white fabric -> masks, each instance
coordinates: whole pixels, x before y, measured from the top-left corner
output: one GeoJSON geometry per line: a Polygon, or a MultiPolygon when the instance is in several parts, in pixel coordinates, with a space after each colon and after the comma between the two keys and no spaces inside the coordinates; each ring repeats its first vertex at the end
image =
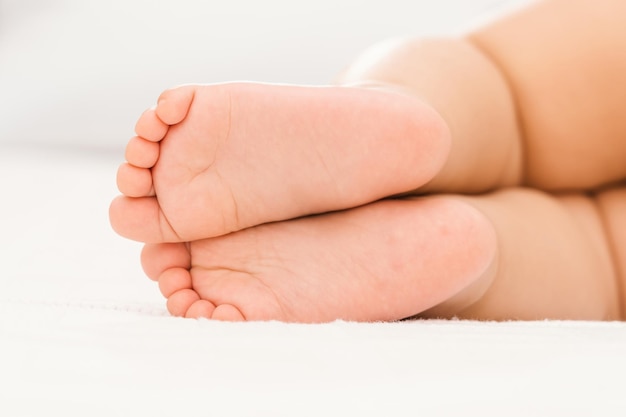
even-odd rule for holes
{"type": "Polygon", "coordinates": [[[459,321],[420,321],[389,324],[362,324],[339,322],[320,325],[303,325],[274,323],[223,323],[169,318],[155,284],[143,276],[138,264],[139,245],[116,236],[109,228],[106,207],[116,193],[114,183],[115,169],[120,155],[46,149],[13,148],[0,146],[0,188],[4,192],[0,212],[1,245],[0,314],[0,416],[180,416],[189,415],[266,416],[590,416],[623,416],[626,405],[622,381],[626,371],[626,323],[534,322],[485,323],[459,321]]]}

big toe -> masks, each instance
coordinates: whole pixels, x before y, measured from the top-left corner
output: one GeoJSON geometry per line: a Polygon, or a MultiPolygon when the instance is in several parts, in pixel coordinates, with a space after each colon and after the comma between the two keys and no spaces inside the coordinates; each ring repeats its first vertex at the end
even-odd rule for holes
{"type": "Polygon", "coordinates": [[[145,244],[141,253],[141,264],[146,275],[153,280],[158,280],[165,271],[175,268],[189,269],[191,265],[191,256],[186,243],[153,243],[151,244],[145,244]]]}
{"type": "Polygon", "coordinates": [[[135,198],[124,196],[118,196],[111,204],[109,210],[109,216],[111,225],[118,234],[129,239],[147,243],[178,242],[183,241],[171,226],[162,212],[156,198],[154,197],[145,197],[135,198]]]}

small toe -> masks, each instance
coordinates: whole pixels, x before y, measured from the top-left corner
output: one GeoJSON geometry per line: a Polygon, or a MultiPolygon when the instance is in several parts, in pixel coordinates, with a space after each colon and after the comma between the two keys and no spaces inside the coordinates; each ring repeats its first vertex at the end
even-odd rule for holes
{"type": "Polygon", "coordinates": [[[163,272],[172,268],[183,268],[187,270],[191,267],[191,259],[189,251],[185,243],[159,243],[155,244],[145,244],[141,254],[141,263],[144,271],[149,278],[156,281],[163,273],[163,272]]]}
{"type": "Polygon", "coordinates": [[[167,308],[170,313],[174,316],[180,317],[184,317],[189,309],[196,301],[200,300],[199,296],[194,290],[190,289],[183,289],[173,294],[168,298],[167,303],[167,308]]]}
{"type": "Polygon", "coordinates": [[[214,304],[206,300],[201,299],[193,303],[186,312],[185,317],[190,318],[212,318],[213,313],[216,308],[214,304]]]}
{"type": "Polygon", "coordinates": [[[128,163],[124,163],[118,168],[117,177],[117,185],[120,192],[129,197],[145,197],[154,195],[152,176],[150,169],[136,167],[128,163]]]}
{"type": "Polygon", "coordinates": [[[226,321],[246,321],[246,319],[239,309],[232,305],[228,304],[221,304],[215,308],[212,314],[211,319],[215,320],[226,321]]]}
{"type": "Polygon", "coordinates": [[[195,94],[196,86],[187,85],[164,91],[159,98],[156,110],[156,114],[160,120],[169,125],[173,125],[179,123],[184,120],[193,101],[195,94]]]}
{"type": "Polygon", "coordinates": [[[141,168],[150,168],[154,166],[158,160],[160,148],[159,144],[155,142],[152,142],[136,136],[136,137],[131,138],[127,145],[125,155],[126,160],[132,165],[141,168]]]}
{"type": "Polygon", "coordinates": [[[137,135],[145,139],[153,142],[157,142],[164,138],[169,127],[168,124],[164,123],[157,115],[155,107],[152,107],[143,113],[138,120],[135,127],[135,131],[137,135]]]}
{"type": "Polygon", "coordinates": [[[158,278],[159,289],[164,297],[168,298],[179,291],[187,289],[192,289],[192,280],[189,271],[183,268],[172,268],[163,272],[158,278]]]}

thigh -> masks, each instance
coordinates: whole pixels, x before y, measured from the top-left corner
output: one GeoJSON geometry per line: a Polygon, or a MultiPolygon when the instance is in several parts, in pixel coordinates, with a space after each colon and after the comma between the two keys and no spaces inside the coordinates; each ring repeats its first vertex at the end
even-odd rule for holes
{"type": "Polygon", "coordinates": [[[337,81],[341,84],[389,89],[402,92],[418,98],[434,108],[442,117],[450,130],[452,145],[447,161],[441,172],[419,192],[476,193],[519,184],[522,180],[523,168],[521,140],[513,97],[502,74],[474,45],[463,39],[412,39],[408,38],[383,42],[368,50],[341,74],[337,81]]]}
{"type": "Polygon", "coordinates": [[[620,186],[597,193],[596,197],[600,211],[602,215],[605,229],[615,263],[616,272],[618,277],[617,284],[620,297],[622,312],[622,318],[625,318],[626,313],[625,309],[626,305],[626,186],[620,186]]]}
{"type": "MultiPolygon", "coordinates": [[[[456,316],[460,318],[496,320],[521,319],[525,320],[551,319],[614,320],[621,318],[619,295],[618,271],[613,261],[612,247],[606,233],[602,214],[596,201],[583,194],[572,194],[556,196],[528,189],[509,189],[487,195],[472,197],[456,196],[484,213],[494,226],[498,239],[498,253],[493,266],[468,292],[480,292],[472,304],[456,310],[450,309],[453,304],[443,304],[425,313],[424,316],[456,316]]],[[[622,213],[626,213],[626,191],[621,201],[622,213]]],[[[615,210],[617,206],[611,202],[606,205],[615,210]]],[[[626,232],[621,237],[626,245],[626,232]]],[[[626,250],[623,255],[626,261],[626,250]]]]}

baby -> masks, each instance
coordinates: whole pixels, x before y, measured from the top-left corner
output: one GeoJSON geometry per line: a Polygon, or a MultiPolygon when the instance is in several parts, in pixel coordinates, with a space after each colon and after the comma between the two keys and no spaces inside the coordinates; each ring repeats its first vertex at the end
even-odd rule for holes
{"type": "Polygon", "coordinates": [[[544,0],[457,38],[390,41],[374,47],[341,74],[336,86],[315,87],[242,83],[182,86],[167,91],[139,119],[116,180],[123,195],[114,200],[109,211],[113,228],[123,236],[146,243],[141,257],[145,273],[158,283],[172,315],[223,320],[275,320],[291,322],[392,321],[415,316],[496,320],[513,319],[560,319],[621,320],[626,292],[626,6],[625,0],[544,0]]]}

